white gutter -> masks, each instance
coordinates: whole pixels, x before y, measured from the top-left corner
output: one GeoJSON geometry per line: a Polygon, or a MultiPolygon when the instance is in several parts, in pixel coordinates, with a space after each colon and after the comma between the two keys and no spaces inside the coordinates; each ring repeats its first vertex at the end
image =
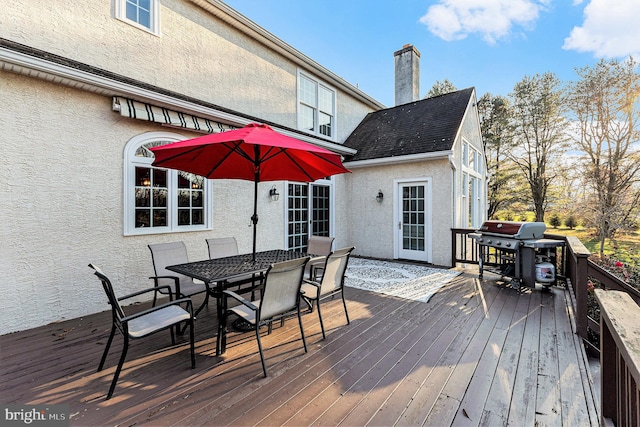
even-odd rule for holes
{"type": "MultiPolygon", "coordinates": [[[[85,71],[39,58],[0,46],[0,70],[21,74],[86,91],[110,97],[117,96],[132,98],[147,103],[165,107],[241,127],[254,121],[248,118],[159,93],[155,91],[105,77],[85,71]]],[[[286,135],[323,147],[343,155],[353,155],[357,151],[342,145],[326,141],[310,136],[273,126],[275,130],[286,135]]]]}
{"type": "Polygon", "coordinates": [[[291,60],[296,64],[336,87],[349,94],[359,99],[373,108],[377,110],[386,108],[387,107],[345,80],[313,60],[246,17],[219,0],[189,0],[260,43],[291,60]]]}
{"type": "Polygon", "coordinates": [[[411,155],[399,156],[348,162],[344,162],[345,167],[353,169],[356,168],[387,165],[393,165],[426,160],[445,159],[449,159],[452,154],[451,150],[415,154],[411,155]]]}

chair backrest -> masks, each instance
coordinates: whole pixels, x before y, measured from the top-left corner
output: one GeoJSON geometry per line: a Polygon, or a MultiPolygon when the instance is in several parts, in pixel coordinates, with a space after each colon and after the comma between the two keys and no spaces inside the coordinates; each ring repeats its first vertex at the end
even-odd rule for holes
{"type": "Polygon", "coordinates": [[[237,242],[235,237],[224,237],[220,238],[210,238],[205,240],[208,246],[209,256],[210,259],[221,258],[229,256],[237,255],[239,254],[237,242]]]}
{"type": "MultiPolygon", "coordinates": [[[[167,266],[186,263],[189,263],[187,250],[183,241],[178,242],[150,244],[148,246],[151,252],[152,260],[156,276],[169,276],[178,277],[180,284],[186,284],[193,283],[193,279],[189,277],[166,269],[167,266]]],[[[158,286],[170,285],[173,293],[175,291],[175,282],[170,279],[162,279],[158,281],[158,286]]]]}
{"type": "Polygon", "coordinates": [[[110,304],[111,305],[113,320],[115,322],[120,326],[121,324],[120,320],[126,316],[116,296],[111,283],[107,276],[104,274],[100,268],[92,264],[89,264],[89,267],[93,269],[95,273],[94,274],[99,278],[101,282],[110,304]]]}
{"type": "Polygon", "coordinates": [[[305,257],[273,264],[267,271],[264,282],[264,287],[260,305],[260,311],[259,320],[263,320],[268,319],[276,315],[288,312],[298,307],[300,297],[299,293],[303,279],[304,271],[306,265],[311,257],[305,257]]]}
{"type": "Polygon", "coordinates": [[[318,236],[313,235],[309,239],[307,245],[307,253],[313,255],[319,255],[324,256],[328,255],[331,251],[332,244],[334,240],[334,237],[318,236]]]}
{"type": "Polygon", "coordinates": [[[344,278],[350,254],[356,247],[346,247],[333,252],[327,257],[321,282],[320,296],[341,288],[344,283],[344,278]]]}

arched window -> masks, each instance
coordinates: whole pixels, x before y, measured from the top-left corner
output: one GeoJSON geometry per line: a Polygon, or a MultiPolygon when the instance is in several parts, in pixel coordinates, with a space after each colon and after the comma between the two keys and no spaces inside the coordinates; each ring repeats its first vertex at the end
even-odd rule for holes
{"type": "Polygon", "coordinates": [[[124,206],[124,235],[131,235],[179,232],[211,229],[211,186],[208,179],[189,173],[170,169],[151,167],[155,155],[149,148],[182,140],[182,136],[166,132],[150,132],[132,138],[125,147],[124,184],[125,201],[124,206]]]}

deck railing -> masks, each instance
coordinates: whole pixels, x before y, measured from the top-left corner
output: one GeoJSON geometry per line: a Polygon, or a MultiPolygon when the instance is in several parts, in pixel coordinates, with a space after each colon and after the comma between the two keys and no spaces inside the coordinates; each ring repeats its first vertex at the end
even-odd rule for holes
{"type": "Polygon", "coordinates": [[[637,320],[640,316],[640,308],[627,292],[621,291],[607,291],[596,288],[594,292],[601,309],[600,323],[601,327],[600,341],[601,355],[600,359],[601,371],[601,409],[602,425],[606,425],[605,419],[611,419],[616,426],[640,426],[640,390],[638,386],[640,382],[640,331],[637,327],[637,320]]]}

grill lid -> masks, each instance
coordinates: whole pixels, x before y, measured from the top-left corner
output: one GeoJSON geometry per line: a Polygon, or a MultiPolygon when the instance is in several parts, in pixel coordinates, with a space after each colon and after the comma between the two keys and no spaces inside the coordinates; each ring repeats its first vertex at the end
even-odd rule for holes
{"type": "Polygon", "coordinates": [[[519,222],[497,221],[485,221],[479,230],[484,235],[492,235],[505,237],[509,237],[517,239],[531,239],[542,238],[546,229],[546,226],[544,222],[519,222]]]}

